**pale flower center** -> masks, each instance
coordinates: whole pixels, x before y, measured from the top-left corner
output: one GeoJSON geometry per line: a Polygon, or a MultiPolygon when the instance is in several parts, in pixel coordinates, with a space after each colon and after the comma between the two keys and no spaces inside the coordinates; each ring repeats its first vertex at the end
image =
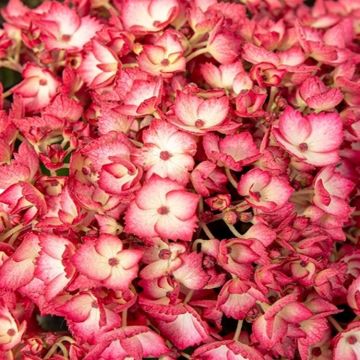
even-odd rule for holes
{"type": "Polygon", "coordinates": [[[354,345],[357,341],[357,338],[355,336],[351,335],[352,336],[347,337],[347,342],[352,345],[353,343],[354,345]]]}
{"type": "Polygon", "coordinates": [[[308,145],[306,143],[303,143],[299,144],[299,150],[302,152],[304,152],[308,150],[308,145]]]}
{"type": "Polygon", "coordinates": [[[157,212],[161,215],[165,215],[169,213],[169,208],[165,206],[161,206],[161,207],[157,209],[157,212]]]}
{"type": "Polygon", "coordinates": [[[118,259],[114,258],[110,258],[108,261],[108,264],[111,266],[115,266],[119,264],[119,263],[118,259]]]}
{"type": "Polygon", "coordinates": [[[204,126],[205,122],[202,120],[198,119],[197,121],[196,119],[195,126],[195,127],[200,128],[202,128],[204,126]]]}
{"type": "Polygon", "coordinates": [[[171,154],[167,151],[161,151],[160,154],[160,159],[165,160],[165,161],[169,159],[171,156],[171,154]]]}
{"type": "Polygon", "coordinates": [[[16,331],[15,330],[11,328],[11,329],[8,330],[7,333],[10,337],[13,337],[16,333],[16,331]]]}

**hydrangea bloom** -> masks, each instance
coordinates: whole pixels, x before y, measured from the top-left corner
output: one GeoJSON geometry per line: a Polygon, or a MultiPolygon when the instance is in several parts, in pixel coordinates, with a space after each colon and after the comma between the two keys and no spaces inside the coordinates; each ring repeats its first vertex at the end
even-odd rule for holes
{"type": "Polygon", "coordinates": [[[0,31],[0,258],[0,360],[106,360],[117,359],[269,360],[273,359],[332,360],[360,359],[360,189],[360,84],[359,1],[337,0],[187,0],[44,1],[31,8],[19,0],[10,0],[0,10],[3,21],[0,31]]]}

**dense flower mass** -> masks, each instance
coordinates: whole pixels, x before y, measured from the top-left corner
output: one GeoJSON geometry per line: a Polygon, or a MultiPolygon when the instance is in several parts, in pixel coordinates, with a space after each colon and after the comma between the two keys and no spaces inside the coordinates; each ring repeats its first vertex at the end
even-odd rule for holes
{"type": "Polygon", "coordinates": [[[128,359],[257,360],[293,359],[310,360],[360,360],[360,41],[360,0],[165,0],[43,1],[38,7],[29,7],[19,0],[11,0],[0,11],[4,20],[0,35],[0,79],[7,72],[13,78],[0,86],[0,360],[124,360],[128,359]]]}

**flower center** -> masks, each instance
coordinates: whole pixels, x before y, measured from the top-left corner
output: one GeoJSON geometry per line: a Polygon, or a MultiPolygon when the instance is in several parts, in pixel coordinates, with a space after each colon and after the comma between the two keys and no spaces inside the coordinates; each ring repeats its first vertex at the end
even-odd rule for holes
{"type": "Polygon", "coordinates": [[[7,333],[10,337],[13,337],[16,333],[16,331],[15,330],[11,328],[11,329],[8,330],[7,333]]]}
{"type": "Polygon", "coordinates": [[[114,258],[110,258],[108,261],[108,264],[111,266],[115,266],[119,264],[119,263],[118,259],[114,258]]]}
{"type": "Polygon", "coordinates": [[[304,152],[308,150],[308,145],[306,143],[303,143],[299,144],[299,150],[302,152],[304,152]]]}
{"type": "Polygon", "coordinates": [[[161,215],[165,215],[169,213],[169,208],[165,206],[161,206],[161,207],[157,209],[157,212],[161,215]]]}
{"type": "Polygon", "coordinates": [[[161,62],[161,65],[164,66],[168,66],[170,63],[171,62],[167,59],[163,59],[161,62]]]}
{"type": "Polygon", "coordinates": [[[352,336],[347,337],[347,342],[352,345],[356,343],[357,342],[357,338],[355,336],[351,335],[352,336]]]}
{"type": "Polygon", "coordinates": [[[168,160],[171,156],[171,154],[167,151],[161,151],[160,154],[160,158],[163,160],[168,160]]]}
{"type": "Polygon", "coordinates": [[[70,41],[71,37],[71,35],[68,35],[64,34],[63,36],[62,34],[61,40],[65,42],[66,42],[70,41]]]}
{"type": "Polygon", "coordinates": [[[202,128],[204,126],[205,122],[202,120],[198,119],[197,121],[196,119],[195,126],[195,127],[200,128],[202,128]]]}
{"type": "Polygon", "coordinates": [[[40,86],[46,86],[47,84],[47,80],[45,79],[40,79],[39,82],[40,86]]]}
{"type": "Polygon", "coordinates": [[[163,249],[161,250],[160,250],[159,254],[159,258],[163,260],[169,259],[171,255],[171,251],[168,249],[163,249]]]}

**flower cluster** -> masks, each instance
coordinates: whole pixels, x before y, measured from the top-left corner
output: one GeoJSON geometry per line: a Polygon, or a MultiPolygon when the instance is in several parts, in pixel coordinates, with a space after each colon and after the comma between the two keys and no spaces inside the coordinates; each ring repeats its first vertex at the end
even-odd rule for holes
{"type": "Polygon", "coordinates": [[[18,73],[22,80],[0,91],[0,358],[8,360],[114,360],[128,359],[259,360],[286,359],[317,360],[360,360],[360,74],[360,2],[355,0],[316,0],[312,7],[301,0],[252,0],[232,1],[210,0],[86,0],[44,1],[40,6],[30,9],[19,0],[11,0],[1,11],[4,22],[0,35],[0,67],[18,73]],[[50,320],[59,318],[61,326],[50,320]]]}

